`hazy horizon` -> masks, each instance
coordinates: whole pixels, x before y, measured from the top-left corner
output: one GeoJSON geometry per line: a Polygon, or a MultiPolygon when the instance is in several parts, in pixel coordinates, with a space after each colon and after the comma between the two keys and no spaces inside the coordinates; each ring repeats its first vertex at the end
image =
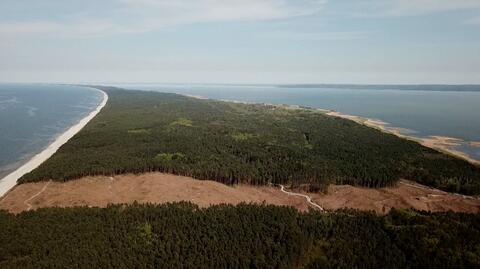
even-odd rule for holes
{"type": "MultiPolygon", "coordinates": [[[[342,83],[338,83],[330,82],[332,83],[316,82],[305,83],[299,82],[282,83],[268,82],[254,83],[244,82],[178,82],[174,81],[170,82],[134,82],[124,81],[120,82],[110,81],[83,81],[76,82],[54,81],[50,82],[46,81],[0,81],[0,84],[46,84],[59,85],[63,84],[70,85],[81,85],[86,86],[90,85],[113,86],[117,85],[121,86],[130,85],[212,85],[223,86],[221,85],[230,86],[280,86],[341,86],[339,87],[357,86],[361,87],[370,86],[374,87],[381,86],[398,86],[402,87],[407,86],[417,86],[421,87],[428,86],[436,86],[443,87],[441,86],[466,87],[475,87],[480,86],[480,83],[350,83],[346,82],[342,83]]],[[[420,88],[415,90],[421,90],[420,88]]]]}
{"type": "Polygon", "coordinates": [[[66,1],[55,0],[38,2],[5,0],[0,3],[0,82],[95,83],[216,83],[241,84],[480,84],[480,1],[472,0],[449,1],[445,0],[366,0],[362,1],[294,0],[197,0],[176,1],[154,0],[109,0],[94,3],[74,0],[66,1]]]}

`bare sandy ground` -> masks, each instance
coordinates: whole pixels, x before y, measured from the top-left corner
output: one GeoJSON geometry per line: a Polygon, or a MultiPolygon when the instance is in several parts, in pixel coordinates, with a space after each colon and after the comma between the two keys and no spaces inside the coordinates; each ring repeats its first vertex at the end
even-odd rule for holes
{"type": "MultiPolygon", "coordinates": [[[[21,211],[43,207],[97,206],[104,207],[110,203],[131,203],[135,201],[142,203],[161,203],[177,201],[190,201],[204,207],[214,204],[237,204],[241,202],[265,203],[270,204],[292,206],[302,211],[308,209],[309,205],[304,197],[289,195],[280,191],[279,187],[257,187],[245,185],[229,186],[212,181],[203,181],[185,177],[159,173],[149,173],[140,175],[123,175],[112,177],[88,177],[64,183],[52,182],[45,182],[24,184],[17,186],[6,195],[0,202],[0,208],[16,213],[21,211]]],[[[331,186],[328,194],[305,193],[316,203],[326,210],[342,208],[353,208],[365,210],[374,210],[379,213],[387,213],[392,207],[401,208],[413,208],[434,211],[442,211],[449,210],[469,212],[480,212],[480,200],[473,198],[447,193],[429,188],[406,181],[402,181],[395,187],[376,189],[361,188],[344,185],[331,186]]]]}
{"type": "Polygon", "coordinates": [[[415,209],[435,212],[442,211],[455,211],[476,213],[480,212],[480,199],[473,197],[450,193],[445,192],[402,179],[395,187],[391,187],[375,189],[356,187],[345,185],[331,185],[327,195],[317,194],[311,194],[312,200],[326,209],[351,208],[366,210],[373,210],[379,213],[386,213],[393,208],[415,208],[415,209]]]}

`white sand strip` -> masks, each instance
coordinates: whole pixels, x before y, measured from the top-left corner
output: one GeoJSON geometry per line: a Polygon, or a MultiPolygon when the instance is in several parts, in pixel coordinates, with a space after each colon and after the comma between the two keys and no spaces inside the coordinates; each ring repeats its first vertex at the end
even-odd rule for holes
{"type": "Polygon", "coordinates": [[[108,95],[103,91],[97,89],[93,89],[100,91],[103,95],[103,99],[97,108],[84,118],[80,120],[77,124],[71,127],[61,135],[57,137],[57,139],[41,152],[34,156],[26,163],[17,169],[0,180],[0,197],[1,197],[16,185],[18,179],[24,175],[32,171],[49,158],[64,144],[83,128],[87,123],[97,115],[106,104],[108,99],[108,95]]]}
{"type": "Polygon", "coordinates": [[[310,196],[304,194],[291,192],[285,190],[285,189],[284,185],[280,184],[279,185],[281,189],[281,192],[286,193],[284,194],[298,196],[306,198],[306,199],[308,203],[321,211],[324,211],[323,207],[313,202],[312,201],[310,196]]]}
{"type": "Polygon", "coordinates": [[[401,138],[406,139],[417,142],[426,147],[428,147],[447,154],[453,155],[455,157],[463,159],[475,165],[480,165],[480,161],[472,158],[465,153],[455,149],[451,146],[457,146],[464,142],[462,139],[455,138],[451,137],[437,136],[430,136],[425,138],[417,137],[411,135],[405,134],[405,131],[410,132],[411,130],[395,127],[390,127],[388,123],[379,120],[371,119],[353,115],[344,114],[334,111],[329,111],[326,115],[347,119],[369,127],[377,129],[381,131],[395,135],[401,138]]]}

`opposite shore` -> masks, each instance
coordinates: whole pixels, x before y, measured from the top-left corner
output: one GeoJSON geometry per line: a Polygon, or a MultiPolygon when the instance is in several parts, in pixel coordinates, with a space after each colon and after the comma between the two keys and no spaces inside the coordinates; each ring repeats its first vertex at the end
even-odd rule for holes
{"type": "Polygon", "coordinates": [[[49,146],[39,153],[34,156],[28,161],[24,164],[0,180],[0,197],[2,197],[17,184],[17,180],[26,174],[30,172],[36,168],[49,158],[64,144],[69,140],[76,134],[90,121],[97,115],[106,104],[108,100],[108,95],[103,91],[96,88],[86,87],[97,91],[101,92],[103,96],[102,102],[97,106],[95,110],[89,113],[89,114],[56,138],[49,146]]]}

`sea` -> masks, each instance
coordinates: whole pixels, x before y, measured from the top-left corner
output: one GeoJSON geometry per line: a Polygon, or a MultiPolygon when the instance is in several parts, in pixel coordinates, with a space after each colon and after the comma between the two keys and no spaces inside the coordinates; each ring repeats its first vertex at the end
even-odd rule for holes
{"type": "Polygon", "coordinates": [[[465,153],[473,159],[480,160],[480,85],[339,85],[331,84],[309,85],[243,85],[221,84],[156,84],[117,84],[116,86],[133,89],[170,92],[222,100],[262,103],[297,105],[332,110],[345,114],[354,115],[386,122],[389,127],[398,128],[407,135],[425,139],[430,136],[444,136],[460,139],[459,145],[451,147],[465,153]]]}
{"type": "Polygon", "coordinates": [[[35,155],[39,153],[55,140],[56,138],[89,114],[102,102],[103,96],[99,91],[84,87],[65,85],[33,84],[9,84],[0,83],[0,179],[30,160],[35,155]]]}
{"type": "MultiPolygon", "coordinates": [[[[480,86],[471,85],[457,86],[432,85],[259,85],[205,84],[117,84],[111,85],[131,89],[177,93],[222,100],[263,103],[297,105],[332,110],[345,114],[380,120],[389,124],[389,126],[401,128],[408,135],[423,138],[431,136],[446,136],[461,139],[462,143],[454,148],[467,154],[473,159],[480,160],[480,148],[478,144],[470,142],[480,142],[480,86]]],[[[102,101],[102,93],[85,87],[67,85],[37,84],[0,84],[0,179],[25,163],[32,157],[43,150],[61,134],[95,109],[102,101]]]]}

